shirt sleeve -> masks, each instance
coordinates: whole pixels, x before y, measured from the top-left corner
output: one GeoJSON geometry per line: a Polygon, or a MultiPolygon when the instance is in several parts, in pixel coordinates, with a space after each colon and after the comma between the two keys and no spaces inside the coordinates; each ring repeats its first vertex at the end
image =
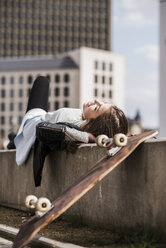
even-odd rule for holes
{"type": "Polygon", "coordinates": [[[89,141],[88,133],[86,132],[80,131],[73,128],[66,127],[66,133],[65,131],[66,139],[68,140],[75,141],[79,141],[84,143],[88,143],[89,141]]]}

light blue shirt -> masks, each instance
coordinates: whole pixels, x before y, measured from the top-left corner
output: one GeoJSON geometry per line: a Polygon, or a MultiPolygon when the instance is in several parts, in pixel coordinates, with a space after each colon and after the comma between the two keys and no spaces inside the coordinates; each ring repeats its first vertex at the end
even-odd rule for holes
{"type": "Polygon", "coordinates": [[[36,108],[27,112],[25,116],[24,117],[16,137],[15,137],[14,141],[16,148],[16,162],[18,165],[22,165],[26,160],[32,147],[33,147],[36,137],[36,125],[42,121],[46,121],[52,123],[63,122],[67,122],[72,123],[78,126],[79,127],[83,122],[82,117],[82,113],[81,109],[63,108],[53,112],[47,112],[42,109],[38,108],[36,108]]]}
{"type": "Polygon", "coordinates": [[[35,141],[36,137],[36,126],[40,121],[41,123],[41,116],[45,114],[47,112],[41,109],[37,108],[35,109],[33,109],[27,112],[23,119],[20,127],[16,137],[15,137],[14,141],[16,148],[16,162],[18,165],[22,165],[25,161],[26,160],[33,145],[35,141]]]}

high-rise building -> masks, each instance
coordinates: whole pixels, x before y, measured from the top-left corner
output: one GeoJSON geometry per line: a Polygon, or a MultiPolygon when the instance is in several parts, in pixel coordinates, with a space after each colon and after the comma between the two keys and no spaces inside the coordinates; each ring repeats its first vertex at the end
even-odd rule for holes
{"type": "Polygon", "coordinates": [[[106,50],[110,50],[111,46],[110,42],[111,26],[111,0],[35,0],[0,0],[0,57],[13,56],[39,55],[52,54],[53,55],[84,46],[89,47],[106,50]]]}
{"type": "Polygon", "coordinates": [[[40,75],[46,76],[50,81],[49,104],[49,111],[53,111],[59,108],[68,107],[81,108],[84,102],[96,99],[112,103],[124,109],[124,60],[123,56],[108,51],[82,47],[82,48],[71,51],[60,56],[34,56],[6,58],[0,59],[0,143],[6,139],[10,131],[17,131],[18,128],[26,111],[28,97],[30,89],[35,78],[40,75]]]}
{"type": "Polygon", "coordinates": [[[166,137],[166,67],[165,69],[166,63],[166,0],[160,0],[160,94],[159,100],[160,102],[160,106],[159,110],[160,114],[160,131],[159,133],[160,137],[166,137]]]}

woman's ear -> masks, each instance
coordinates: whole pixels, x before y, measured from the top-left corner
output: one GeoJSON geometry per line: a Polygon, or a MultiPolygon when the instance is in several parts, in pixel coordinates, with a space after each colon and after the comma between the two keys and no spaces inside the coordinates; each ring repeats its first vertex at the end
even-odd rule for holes
{"type": "Polygon", "coordinates": [[[83,112],[82,115],[82,120],[85,120],[85,117],[83,112]]]}

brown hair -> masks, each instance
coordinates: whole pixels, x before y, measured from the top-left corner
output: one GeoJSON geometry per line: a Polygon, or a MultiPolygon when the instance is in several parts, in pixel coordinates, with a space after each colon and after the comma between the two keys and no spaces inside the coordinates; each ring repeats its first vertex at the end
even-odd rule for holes
{"type": "MultiPolygon", "coordinates": [[[[127,135],[128,133],[128,121],[125,115],[122,110],[117,107],[113,105],[110,107],[110,111],[107,112],[94,119],[91,119],[86,125],[81,128],[81,130],[86,132],[91,133],[96,137],[99,135],[104,134],[111,138],[112,137],[116,134],[119,133],[123,133],[127,135]]],[[[79,143],[71,141],[72,142],[68,142],[66,149],[68,152],[72,152],[72,153],[76,152],[79,143]]]]}
{"type": "Polygon", "coordinates": [[[82,129],[82,130],[92,134],[96,137],[101,134],[104,134],[108,136],[108,137],[112,137],[116,134],[118,133],[122,133],[127,134],[128,132],[128,121],[125,115],[121,109],[114,105],[113,104],[110,108],[110,111],[105,113],[94,119],[91,119],[82,129]]]}

